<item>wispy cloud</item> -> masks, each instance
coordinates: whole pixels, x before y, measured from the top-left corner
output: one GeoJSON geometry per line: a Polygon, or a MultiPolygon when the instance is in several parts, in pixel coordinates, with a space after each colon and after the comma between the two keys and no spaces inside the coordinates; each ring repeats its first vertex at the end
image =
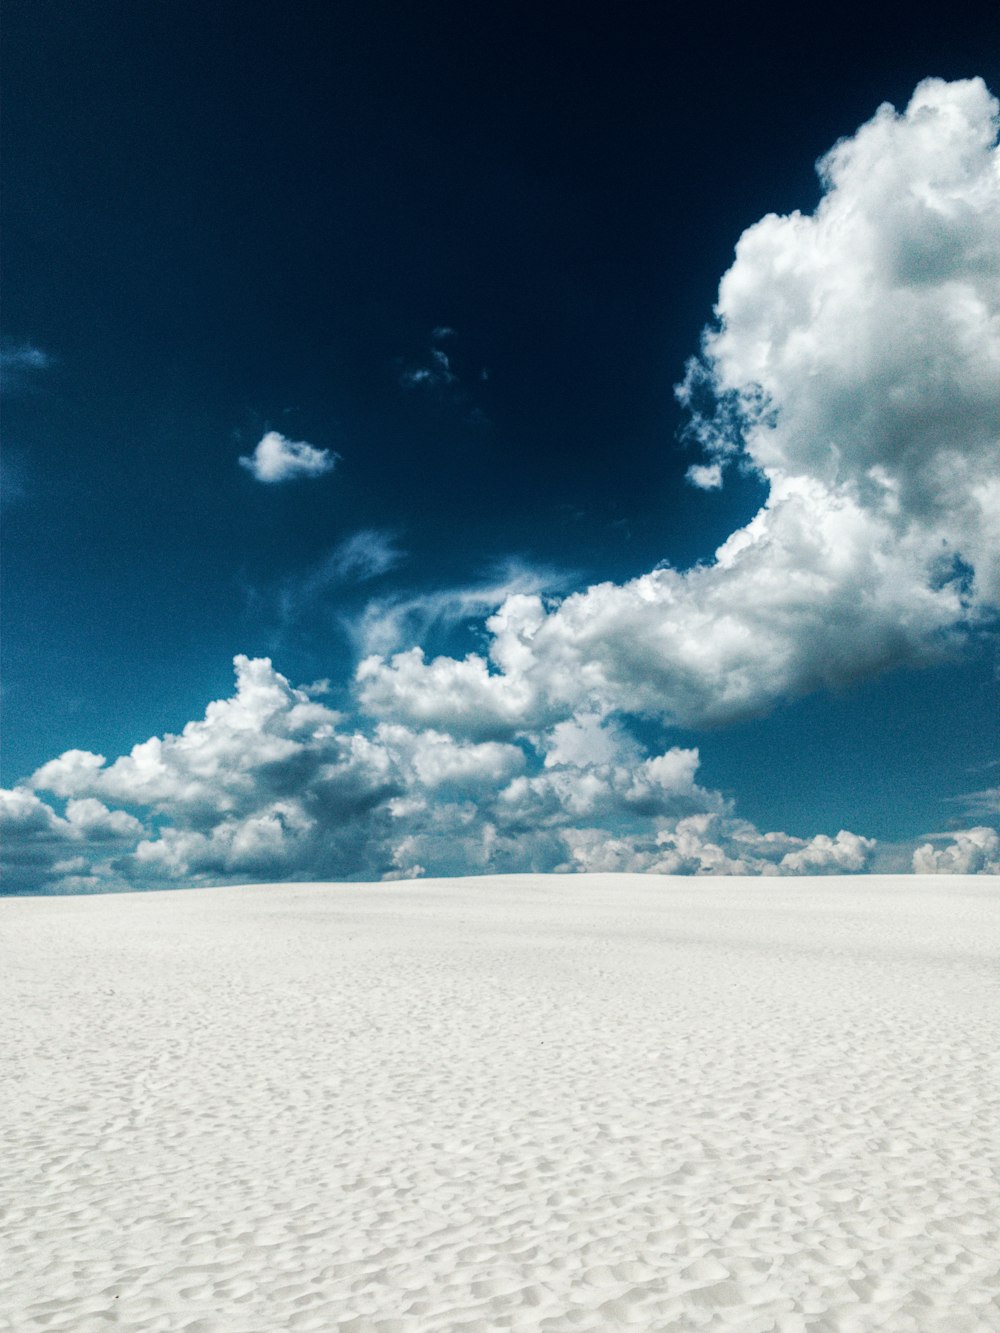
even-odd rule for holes
{"type": "Polygon", "coordinates": [[[439,325],[432,330],[430,344],[421,357],[399,362],[398,382],[403,389],[415,392],[449,408],[454,414],[463,414],[467,423],[475,427],[489,427],[494,424],[487,412],[475,401],[477,393],[490,379],[489,369],[482,367],[476,372],[460,372],[456,369],[454,353],[441,346],[458,338],[458,332],[449,326],[439,325]]]}
{"type": "Polygon", "coordinates": [[[239,463],[260,482],[273,484],[304,477],[317,477],[332,471],[339,456],[331,450],[317,447],[303,441],[292,441],[276,431],[269,431],[261,439],[251,455],[240,456],[239,463]]]}
{"type": "Polygon", "coordinates": [[[450,358],[442,348],[435,347],[430,349],[427,363],[413,366],[403,370],[400,376],[400,384],[406,388],[428,388],[441,389],[457,385],[459,381],[457,374],[452,370],[450,358]]]}
{"type": "Polygon", "coordinates": [[[0,392],[7,393],[15,392],[23,388],[32,376],[49,368],[52,364],[52,358],[48,353],[29,343],[16,343],[6,342],[0,348],[0,392]]]}
{"type": "Polygon", "coordinates": [[[1000,787],[991,787],[946,798],[948,802],[959,807],[965,817],[970,820],[994,818],[1000,815],[1000,787]]]}
{"type": "Polygon", "coordinates": [[[331,593],[347,585],[363,584],[381,577],[405,561],[408,554],[398,545],[396,535],[385,530],[363,529],[348,536],[303,574],[283,580],[276,593],[263,593],[265,603],[276,596],[282,623],[287,625],[297,620],[331,593]]]}
{"type": "Polygon", "coordinates": [[[331,580],[360,583],[378,577],[395,568],[406,558],[406,553],[398,546],[395,535],[384,530],[362,529],[343,540],[329,556],[324,566],[325,577],[331,580]]]}
{"type": "Polygon", "coordinates": [[[502,605],[508,598],[519,595],[559,592],[571,584],[573,574],[548,567],[531,566],[519,560],[510,560],[493,567],[475,582],[411,594],[400,593],[371,600],[360,615],[348,623],[350,635],[360,655],[391,653],[400,646],[481,618],[502,605]]]}
{"type": "Polygon", "coordinates": [[[451,357],[441,344],[458,338],[457,331],[450,326],[439,325],[432,330],[428,347],[424,356],[406,365],[399,375],[399,382],[403,388],[444,391],[456,389],[461,381],[453,366],[451,357]]]}

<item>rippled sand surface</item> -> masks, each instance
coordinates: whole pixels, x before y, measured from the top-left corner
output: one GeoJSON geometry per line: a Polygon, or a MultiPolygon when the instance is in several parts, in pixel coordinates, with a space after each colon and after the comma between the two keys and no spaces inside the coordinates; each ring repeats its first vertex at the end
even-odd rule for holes
{"type": "Polygon", "coordinates": [[[731,1330],[752,1333],[990,1333],[1000,1329],[1000,884],[996,879],[893,877],[776,881],[599,875],[504,877],[371,886],[285,885],[70,899],[0,900],[2,1048],[0,1328],[151,1333],[432,1333],[436,1330],[731,1330]]]}

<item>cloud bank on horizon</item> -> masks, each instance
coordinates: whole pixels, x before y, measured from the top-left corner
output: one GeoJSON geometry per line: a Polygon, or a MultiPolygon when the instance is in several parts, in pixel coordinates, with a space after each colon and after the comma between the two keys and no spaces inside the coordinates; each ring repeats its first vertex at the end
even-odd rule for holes
{"type": "MultiPolygon", "coordinates": [[[[850,831],[804,839],[756,829],[721,794],[698,785],[696,748],[647,753],[629,723],[641,717],[688,728],[719,726],[766,712],[788,699],[902,666],[934,663],[995,628],[1000,596],[1000,168],[996,101],[981,81],[922,81],[903,114],[887,105],[819,162],[824,195],[813,215],[767,216],[743,233],[720,287],[715,317],[678,390],[705,460],[688,472],[692,485],[714,490],[733,467],[756,473],[770,488],[764,507],[705,563],[680,571],[663,565],[624,584],[600,583],[556,600],[522,587],[493,603],[486,652],[430,658],[418,643],[396,649],[400,610],[372,608],[354,681],[355,714],[345,717],[287,681],[266,659],[236,658],[237,689],[176,736],[153,737],[111,763],[87,751],[67,750],[2,799],[11,879],[30,891],[249,879],[388,878],[421,874],[529,870],[633,870],[672,873],[839,873],[868,867],[874,842],[850,831]],[[39,793],[68,802],[62,816],[39,793]]],[[[1000,836],[980,825],[914,849],[912,866],[919,871],[1000,872],[1000,836]]],[[[332,456],[271,432],[242,463],[264,482],[329,471],[332,456]]]]}

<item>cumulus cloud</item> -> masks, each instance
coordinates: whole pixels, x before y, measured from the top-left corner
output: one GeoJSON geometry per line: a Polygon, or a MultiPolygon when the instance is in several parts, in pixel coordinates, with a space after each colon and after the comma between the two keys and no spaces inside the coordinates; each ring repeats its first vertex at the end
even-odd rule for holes
{"type": "Polygon", "coordinates": [[[297,774],[310,777],[315,773],[334,774],[345,761],[344,744],[336,728],[340,716],[274,671],[269,660],[236,657],[236,693],[231,698],[210,703],[202,720],[189,722],[180,734],[149,738],[109,765],[102,755],[72,749],[41,767],[32,778],[33,785],[65,798],[91,796],[146,806],[196,825],[258,808],[269,796],[279,798],[297,774]]]}
{"type": "Polygon", "coordinates": [[[702,875],[738,874],[758,875],[841,874],[858,872],[868,867],[876,842],[842,830],[832,839],[823,834],[808,840],[772,833],[761,834],[754,826],[724,813],[710,812],[691,815],[658,832],[651,840],[607,836],[602,829],[577,829],[567,832],[574,870],[702,875]]]}
{"type": "Polygon", "coordinates": [[[768,482],[769,498],[751,522],[728,537],[710,562],[685,571],[662,567],[622,585],[599,583],[549,608],[538,599],[514,596],[486,622],[493,639],[487,652],[454,664],[410,652],[362,661],[357,683],[362,704],[381,714],[445,721],[439,692],[447,680],[455,725],[503,728],[520,709],[525,726],[589,711],[635,710],[686,726],[717,725],[764,712],[783,699],[909,664],[931,663],[961,645],[962,635],[992,622],[1000,597],[1000,199],[995,101],[979,79],[960,82],[924,81],[903,114],[885,105],[855,135],[837,144],[818,166],[825,193],[814,215],[768,216],[744,233],[719,291],[715,322],[678,392],[694,413],[692,430],[709,457],[689,475],[704,487],[734,463],[768,482]]]}
{"type": "Polygon", "coordinates": [[[143,839],[116,863],[118,873],[130,882],[281,875],[292,878],[378,877],[387,856],[378,828],[389,820],[387,801],[401,790],[386,750],[358,733],[342,732],[340,715],[312,698],[310,691],[294,687],[265,660],[241,657],[235,659],[237,678],[234,696],[210,703],[202,720],[189,722],[180,734],[151,738],[109,764],[103,756],[74,749],[42,766],[31,779],[33,787],[73,801],[91,799],[145,807],[165,825],[159,835],[143,839]]]}
{"type": "Polygon", "coordinates": [[[24,891],[43,891],[68,884],[110,887],[267,879],[373,879],[425,873],[613,868],[703,873],[800,873],[830,868],[862,869],[874,844],[848,833],[806,840],[760,831],[736,817],[728,800],[697,782],[698,750],[675,746],[651,755],[629,731],[626,720],[587,714],[505,740],[458,735],[443,728],[382,721],[364,730],[290,682],[266,659],[237,658],[234,695],[209,704],[203,719],[188,723],[181,733],[151,738],[109,763],[102,755],[73,749],[42,766],[28,784],[0,796],[13,877],[24,891]],[[42,792],[67,801],[63,817],[40,796],[42,792]],[[149,813],[145,825],[129,811],[109,807],[126,805],[149,813]]]}
{"type": "Polygon", "coordinates": [[[983,826],[978,826],[966,830],[936,837],[949,839],[944,846],[937,848],[930,842],[923,843],[913,854],[913,869],[915,873],[1000,874],[1000,836],[995,829],[983,826]]]}
{"type": "Polygon", "coordinates": [[[377,715],[403,719],[409,725],[441,729],[460,735],[479,737],[514,734],[532,720],[533,689],[517,676],[492,674],[482,656],[471,653],[461,660],[441,655],[429,661],[421,648],[415,647],[394,655],[387,664],[372,655],[360,664],[357,675],[361,698],[366,710],[377,715]]]}
{"type": "Polygon", "coordinates": [[[24,892],[76,891],[99,887],[111,874],[107,856],[137,841],[145,832],[140,821],[124,810],[109,810],[100,800],[90,797],[69,801],[63,818],[26,785],[0,791],[0,869],[5,891],[24,892]]]}
{"type": "Polygon", "coordinates": [[[904,114],[885,104],[855,135],[839,142],[818,164],[825,195],[814,215],[768,216],[744,233],[718,294],[717,325],[705,337],[702,367],[729,426],[706,434],[708,453],[725,458],[737,443],[745,461],[767,478],[810,477],[831,491],[850,491],[865,511],[897,535],[918,530],[973,566],[978,594],[996,599],[999,552],[989,537],[1000,489],[995,465],[1000,434],[1000,180],[996,142],[998,104],[979,79],[950,83],[934,79],[921,82],[904,114]]]}
{"type": "Polygon", "coordinates": [[[259,441],[252,454],[240,456],[239,463],[261,482],[273,484],[301,477],[317,477],[332,471],[338,456],[327,449],[317,447],[302,441],[292,441],[275,431],[269,431],[259,441]]]}
{"type": "MultiPolygon", "coordinates": [[[[151,738],[112,761],[86,751],[67,750],[4,799],[26,883],[37,887],[68,879],[149,883],[267,878],[370,878],[518,870],[634,870],[695,875],[852,873],[870,866],[875,842],[845,829],[804,838],[755,828],[721,794],[698,784],[698,749],[674,745],[654,754],[640,740],[639,717],[692,728],[749,717],[803,692],[848,682],[905,663],[930,663],[995,622],[1000,588],[1000,181],[994,101],[981,81],[927,80],[902,114],[887,106],[819,163],[824,195],[813,215],[767,216],[744,233],[720,287],[715,320],[679,391],[706,459],[688,474],[694,485],[713,490],[732,466],[753,472],[769,486],[766,504],[704,563],[683,571],[663,565],[624,584],[601,583],[560,598],[532,572],[512,569],[479,586],[374,600],[357,625],[356,715],[346,719],[279,674],[268,660],[236,659],[237,690],[177,734],[151,738]],[[427,647],[438,629],[485,616],[482,649],[457,658],[427,647]],[[65,816],[41,800],[40,791],[67,802],[65,816]]],[[[979,827],[927,841],[914,855],[914,869],[969,872],[997,869],[997,834],[979,827]]],[[[263,445],[265,480],[330,469],[327,452],[271,434],[243,464],[255,472],[263,445]]],[[[365,578],[392,557],[369,533],[338,550],[322,577],[365,578]]],[[[438,329],[428,372],[452,375],[438,329]]]]}

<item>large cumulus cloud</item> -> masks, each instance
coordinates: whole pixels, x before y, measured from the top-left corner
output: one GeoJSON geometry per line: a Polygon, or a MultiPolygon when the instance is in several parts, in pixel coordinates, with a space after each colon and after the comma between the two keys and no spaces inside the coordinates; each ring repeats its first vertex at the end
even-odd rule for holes
{"type": "Polygon", "coordinates": [[[63,798],[86,797],[144,807],[164,823],[159,833],[139,841],[131,853],[118,859],[116,870],[124,878],[146,883],[163,879],[317,875],[334,879],[367,872],[378,877],[381,831],[389,819],[387,802],[402,789],[385,748],[356,732],[342,730],[340,716],[274,671],[270,660],[236,657],[236,691],[232,697],[210,703],[203,719],[189,722],[180,734],[150,738],[108,765],[103,756],[73,749],[39,768],[31,786],[63,798]]]}
{"type": "Polygon", "coordinates": [[[623,585],[599,584],[548,607],[537,597],[511,597],[487,623],[492,637],[487,656],[426,660],[419,649],[364,660],[358,678],[361,702],[372,711],[477,733],[501,733],[515,720],[538,724],[586,709],[635,709],[689,726],[719,724],[764,711],[783,699],[901,665],[936,660],[994,617],[1000,596],[1000,219],[1000,158],[996,145],[997,103],[980,79],[954,83],[926,80],[902,115],[886,105],[851,138],[841,141],[819,164],[825,194],[813,215],[768,216],[744,233],[720,288],[715,321],[678,391],[693,413],[692,432],[710,458],[693,476],[701,486],[731,465],[754,471],[769,484],[769,498],[753,520],[726,540],[709,563],[684,571],[661,567],[623,585]]]}
{"type": "MultiPolygon", "coordinates": [[[[927,80],[902,114],[887,106],[819,163],[824,195],[813,215],[768,216],[744,233],[720,286],[714,321],[679,390],[704,459],[689,474],[701,489],[717,487],[734,466],[767,482],[767,503],[705,563],[683,571],[663,565],[622,585],[603,582],[559,599],[545,599],[529,579],[506,580],[493,599],[478,589],[470,609],[486,611],[487,651],[454,658],[400,639],[453,613],[436,593],[411,603],[374,602],[357,638],[364,654],[353,680],[357,713],[345,718],[280,675],[268,660],[236,659],[237,689],[175,735],[151,738],[117,759],[69,750],[2,799],[11,880],[26,889],[269,878],[370,878],[498,870],[589,870],[793,874],[862,870],[871,863],[872,840],[842,829],[804,838],[755,829],[723,796],[697,783],[698,750],[676,746],[654,754],[640,743],[637,716],[690,727],[720,725],[764,711],[791,697],[909,663],[932,662],[994,626],[1000,593],[1000,161],[996,144],[998,106],[981,81],[927,80]]],[[[979,826],[916,851],[916,869],[971,871],[996,868],[996,833],[979,826]]]]}
{"type": "Polygon", "coordinates": [[[74,749],[40,767],[29,783],[3,794],[0,811],[8,830],[8,883],[30,891],[264,879],[370,879],[480,871],[620,869],[667,870],[688,873],[798,873],[817,868],[857,870],[866,866],[874,844],[849,833],[809,840],[760,831],[736,817],[728,800],[697,783],[698,750],[677,746],[649,755],[620,720],[586,713],[504,741],[472,739],[437,729],[380,721],[363,731],[302,689],[293,687],[266,659],[237,658],[234,695],[209,704],[203,719],[188,723],[180,734],[151,738],[109,764],[103,756],[74,749]],[[145,816],[107,807],[106,802],[128,804],[145,816]],[[48,802],[66,801],[64,816],[48,802]]]}

